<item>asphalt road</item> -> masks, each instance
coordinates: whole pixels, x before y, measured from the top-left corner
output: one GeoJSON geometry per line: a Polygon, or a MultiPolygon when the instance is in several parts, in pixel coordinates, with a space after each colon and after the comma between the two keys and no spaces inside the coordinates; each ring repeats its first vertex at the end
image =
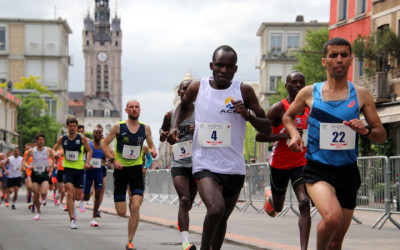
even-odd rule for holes
{"type": "MultiPolygon", "coordinates": [[[[16,209],[12,211],[11,206],[6,208],[3,202],[0,206],[0,250],[37,249],[50,249],[54,250],[77,249],[87,250],[92,249],[103,250],[118,249],[125,249],[125,245],[127,241],[127,227],[128,219],[109,214],[102,214],[103,218],[96,220],[100,224],[100,228],[93,228],[89,226],[92,211],[87,209],[85,213],[77,212],[77,223],[78,229],[74,230],[69,228],[69,219],[67,213],[60,210],[49,201],[46,207],[42,208],[41,220],[33,221],[35,214],[30,212],[27,208],[26,203],[21,200],[25,198],[22,194],[16,204],[16,209]]],[[[180,234],[176,229],[142,222],[141,221],[133,242],[136,248],[140,250],[149,249],[181,249],[180,234]]],[[[243,249],[243,247],[225,242],[222,249],[243,249]]],[[[192,241],[199,248],[200,234],[191,234],[190,237],[192,241]]]]}

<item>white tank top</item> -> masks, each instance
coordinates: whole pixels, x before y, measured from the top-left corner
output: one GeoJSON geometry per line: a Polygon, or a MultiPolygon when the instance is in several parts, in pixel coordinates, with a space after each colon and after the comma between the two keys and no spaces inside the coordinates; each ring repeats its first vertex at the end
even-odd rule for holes
{"type": "Polygon", "coordinates": [[[9,161],[8,178],[14,178],[21,177],[21,167],[23,158],[20,156],[19,155],[16,159],[13,154],[12,156],[8,157],[9,161]]]}
{"type": "Polygon", "coordinates": [[[226,174],[236,174],[245,175],[246,172],[243,154],[244,141],[246,126],[246,122],[234,109],[229,99],[239,100],[243,100],[240,87],[241,87],[242,81],[233,81],[230,87],[222,90],[211,88],[210,83],[211,76],[201,79],[199,91],[195,103],[195,130],[192,156],[193,168],[193,173],[204,170],[208,170],[215,173],[226,174]],[[203,123],[215,123],[222,124],[231,123],[230,133],[231,141],[230,146],[224,147],[206,147],[200,146],[198,137],[199,127],[203,123]]]}
{"type": "Polygon", "coordinates": [[[43,166],[48,167],[49,165],[49,158],[47,154],[47,149],[45,146],[44,149],[42,151],[38,151],[36,146],[35,146],[32,158],[32,161],[31,165],[34,166],[43,166]]]}

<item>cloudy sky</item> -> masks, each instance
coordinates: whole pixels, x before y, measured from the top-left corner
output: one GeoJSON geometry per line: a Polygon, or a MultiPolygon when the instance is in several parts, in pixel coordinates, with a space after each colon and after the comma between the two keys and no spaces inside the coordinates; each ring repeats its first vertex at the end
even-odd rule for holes
{"type": "MultiPolygon", "coordinates": [[[[306,1],[292,0],[118,0],[110,0],[111,12],[113,17],[117,6],[117,13],[121,18],[121,23],[123,36],[122,45],[122,61],[123,103],[132,98],[140,101],[142,108],[141,120],[151,125],[154,141],[158,143],[158,130],[161,125],[164,114],[173,107],[173,89],[190,69],[195,78],[199,78],[210,75],[209,64],[213,50],[220,45],[225,44],[231,45],[238,53],[238,70],[235,79],[259,81],[259,71],[255,69],[255,62],[260,53],[260,39],[256,33],[262,22],[294,22],[297,15],[303,15],[306,22],[317,20],[321,22],[329,22],[329,0],[310,0],[306,1]]],[[[84,91],[84,63],[81,34],[83,27],[83,18],[89,9],[93,13],[95,0],[15,0],[11,1],[1,0],[0,5],[0,17],[47,19],[61,18],[66,19],[73,31],[69,38],[70,45],[69,52],[73,56],[74,64],[69,71],[69,91],[84,91]]]]}

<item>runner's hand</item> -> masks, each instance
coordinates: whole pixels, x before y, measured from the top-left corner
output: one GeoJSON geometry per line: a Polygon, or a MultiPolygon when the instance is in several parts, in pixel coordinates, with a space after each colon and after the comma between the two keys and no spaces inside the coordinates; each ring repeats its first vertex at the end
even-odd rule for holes
{"type": "Polygon", "coordinates": [[[171,130],[170,131],[167,138],[168,143],[172,145],[176,143],[179,139],[179,135],[180,133],[178,129],[175,128],[171,130]]]}
{"type": "Polygon", "coordinates": [[[122,170],[123,169],[123,165],[120,163],[115,159],[113,163],[114,165],[114,169],[118,170],[122,170]]]}
{"type": "Polygon", "coordinates": [[[291,150],[295,152],[304,151],[304,143],[301,136],[300,137],[300,133],[296,133],[296,134],[291,140],[288,146],[291,150]]]}
{"type": "Polygon", "coordinates": [[[249,109],[248,111],[244,104],[241,100],[231,100],[231,102],[233,105],[237,113],[241,115],[246,121],[249,120],[251,115],[249,109]]]}

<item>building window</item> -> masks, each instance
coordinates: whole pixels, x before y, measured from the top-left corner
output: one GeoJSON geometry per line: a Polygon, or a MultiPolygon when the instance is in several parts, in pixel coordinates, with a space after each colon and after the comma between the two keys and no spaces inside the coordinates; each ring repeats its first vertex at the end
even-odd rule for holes
{"type": "Polygon", "coordinates": [[[366,13],[366,0],[357,0],[356,7],[357,8],[356,11],[356,15],[360,15],[364,13],[366,13]]]}
{"type": "Polygon", "coordinates": [[[287,48],[290,49],[299,48],[300,46],[300,34],[296,33],[288,33],[287,38],[287,48]]]}
{"type": "Polygon", "coordinates": [[[105,109],[104,112],[104,117],[110,117],[110,110],[109,109],[105,109]]]}
{"type": "Polygon", "coordinates": [[[282,51],[282,34],[280,33],[271,33],[271,38],[270,36],[271,43],[271,47],[270,49],[273,55],[280,55],[282,51]]]}
{"type": "Polygon", "coordinates": [[[88,46],[90,45],[89,40],[86,41],[86,42],[87,47],[88,46]]]}
{"type": "Polygon", "coordinates": [[[6,28],[4,27],[0,27],[0,51],[5,51],[6,49],[6,28]]]}
{"type": "Polygon", "coordinates": [[[118,32],[117,30],[116,35],[119,36],[119,31],[118,32]]]}
{"type": "Polygon", "coordinates": [[[105,64],[104,71],[104,90],[107,91],[108,91],[108,74],[109,74],[108,70],[108,66],[106,65],[105,64]]]}
{"type": "Polygon", "coordinates": [[[46,109],[45,114],[50,116],[54,118],[58,117],[57,116],[56,110],[57,104],[57,100],[50,97],[46,97],[45,100],[45,101],[47,105],[47,111],[46,109]]]}
{"type": "Polygon", "coordinates": [[[115,44],[115,46],[118,46],[118,41],[116,41],[115,44]]]}
{"type": "Polygon", "coordinates": [[[347,19],[347,0],[339,0],[338,3],[339,7],[338,5],[338,21],[342,21],[347,19]]]}
{"type": "Polygon", "coordinates": [[[99,65],[97,65],[96,83],[96,91],[99,92],[101,91],[101,66],[99,65]]]}
{"type": "Polygon", "coordinates": [[[279,81],[280,80],[283,78],[280,76],[270,76],[270,91],[276,91],[279,81]]]}
{"type": "Polygon", "coordinates": [[[88,117],[92,117],[93,115],[93,110],[89,109],[88,111],[87,109],[87,115],[88,117]]]}

